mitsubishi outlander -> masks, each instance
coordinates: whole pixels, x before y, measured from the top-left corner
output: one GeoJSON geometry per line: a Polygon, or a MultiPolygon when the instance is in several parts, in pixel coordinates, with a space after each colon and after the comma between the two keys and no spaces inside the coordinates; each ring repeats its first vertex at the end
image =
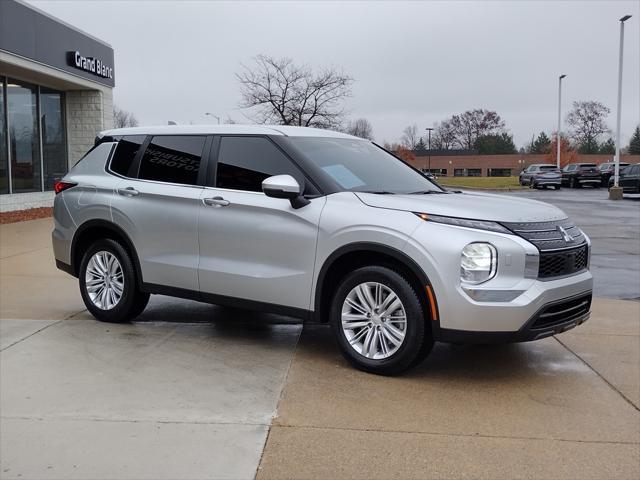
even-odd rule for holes
{"type": "Polygon", "coordinates": [[[343,356],[357,368],[379,374],[396,374],[424,360],[435,342],[478,343],[527,341],[555,335],[587,320],[591,305],[590,240],[560,209],[538,201],[480,193],[453,192],[445,190],[397,157],[371,142],[341,133],[302,127],[225,125],[140,127],[103,131],[92,148],[55,187],[53,246],[57,267],[78,278],[80,291],[87,309],[99,320],[117,323],[133,319],[143,311],[152,293],[301,317],[306,320],[330,323],[343,356]]]}

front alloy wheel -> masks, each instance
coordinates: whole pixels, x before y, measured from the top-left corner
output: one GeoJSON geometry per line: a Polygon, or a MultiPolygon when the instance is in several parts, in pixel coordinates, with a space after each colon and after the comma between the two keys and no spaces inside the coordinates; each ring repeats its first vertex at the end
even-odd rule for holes
{"type": "Polygon", "coordinates": [[[406,336],[407,316],[403,305],[395,292],[385,285],[377,282],[365,282],[358,285],[351,290],[343,302],[341,317],[343,332],[352,349],[364,357],[372,359],[385,359],[395,354],[404,341],[406,336]]]}
{"type": "Polygon", "coordinates": [[[330,322],[337,342],[343,355],[353,366],[364,371],[384,375],[391,375],[399,373],[417,364],[425,358],[433,346],[433,341],[430,326],[425,323],[425,314],[416,290],[402,274],[387,267],[374,265],[357,269],[348,274],[340,280],[333,297],[330,313],[330,322]]]}

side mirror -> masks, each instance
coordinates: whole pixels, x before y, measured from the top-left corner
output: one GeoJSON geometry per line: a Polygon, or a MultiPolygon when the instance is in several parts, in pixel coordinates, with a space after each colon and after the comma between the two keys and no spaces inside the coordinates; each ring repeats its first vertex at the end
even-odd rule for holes
{"type": "Polygon", "coordinates": [[[267,196],[275,198],[289,199],[293,208],[296,209],[300,208],[310,203],[310,201],[302,196],[302,189],[296,180],[290,175],[277,175],[266,178],[262,183],[262,187],[263,193],[267,196]]]}

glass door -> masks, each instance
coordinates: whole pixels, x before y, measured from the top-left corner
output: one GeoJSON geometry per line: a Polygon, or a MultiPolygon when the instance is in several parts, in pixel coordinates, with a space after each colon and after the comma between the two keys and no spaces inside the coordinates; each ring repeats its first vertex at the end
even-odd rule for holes
{"type": "Polygon", "coordinates": [[[37,100],[38,96],[37,87],[17,80],[8,79],[6,87],[7,91],[7,100],[11,170],[12,193],[42,191],[41,176],[40,140],[38,130],[37,100]]]}

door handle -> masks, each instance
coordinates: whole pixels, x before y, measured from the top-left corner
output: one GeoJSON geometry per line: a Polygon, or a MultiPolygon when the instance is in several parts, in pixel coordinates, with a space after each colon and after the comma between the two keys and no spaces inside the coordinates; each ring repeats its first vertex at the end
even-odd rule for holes
{"type": "Polygon", "coordinates": [[[121,188],[117,189],[117,193],[120,195],[125,196],[129,196],[129,197],[133,196],[137,196],[139,193],[137,190],[132,187],[127,187],[125,188],[121,188]]]}
{"type": "Polygon", "coordinates": [[[210,198],[205,198],[203,199],[203,203],[208,206],[212,206],[219,207],[227,206],[231,203],[230,202],[222,197],[218,196],[210,198]]]}

